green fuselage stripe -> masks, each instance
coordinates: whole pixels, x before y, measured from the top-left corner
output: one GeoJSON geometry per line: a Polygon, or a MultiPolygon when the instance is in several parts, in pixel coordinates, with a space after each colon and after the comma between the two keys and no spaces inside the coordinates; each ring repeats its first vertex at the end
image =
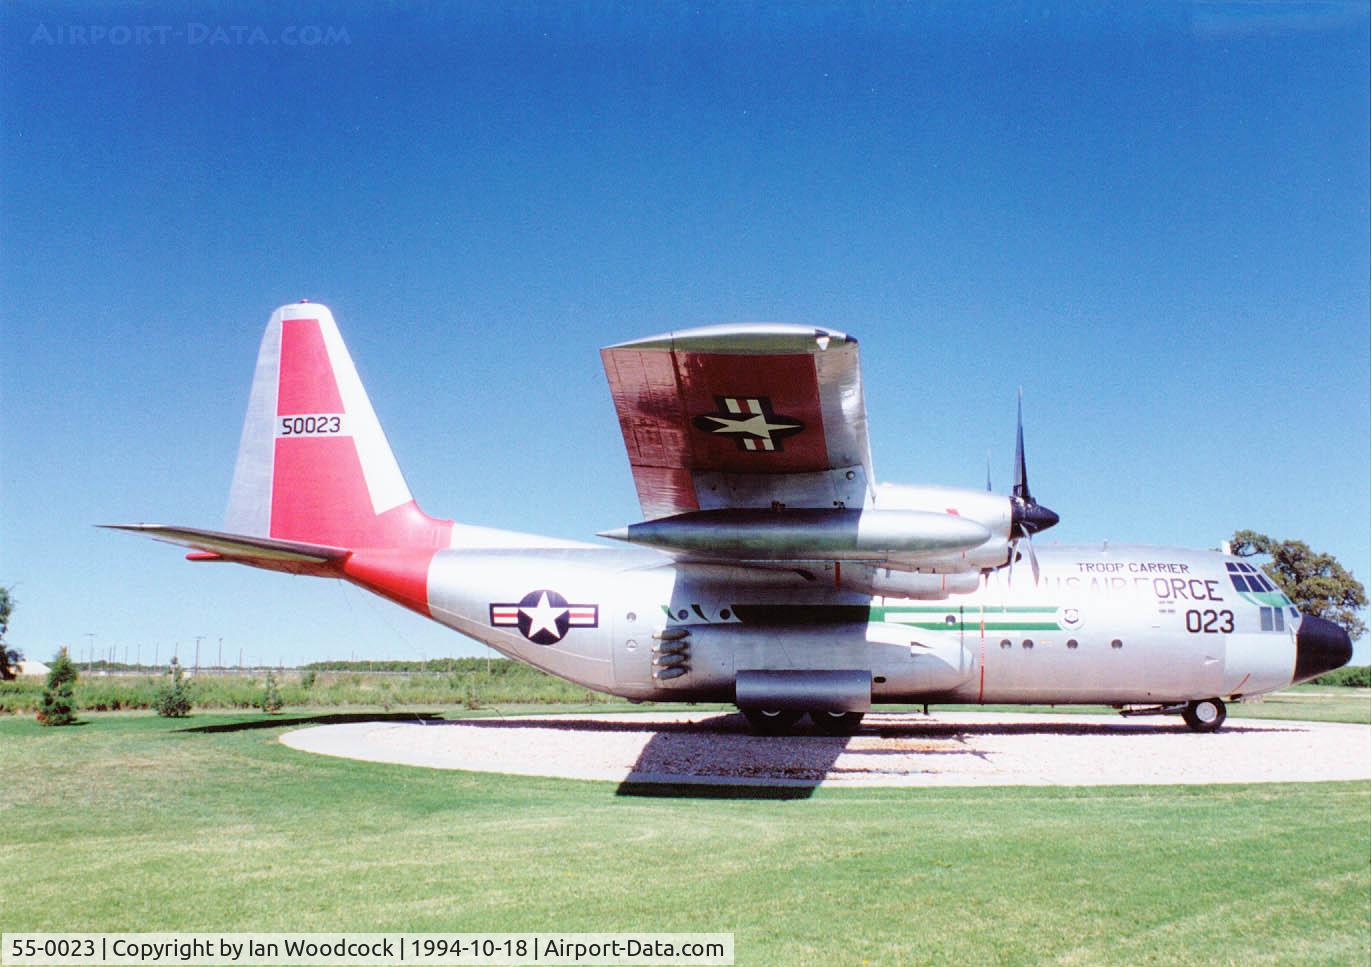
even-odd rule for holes
{"type": "Polygon", "coordinates": [[[888,619],[887,623],[930,631],[980,631],[983,627],[987,631],[1051,631],[1062,630],[1056,622],[987,622],[983,625],[979,622],[916,622],[892,621],[888,619]]]}

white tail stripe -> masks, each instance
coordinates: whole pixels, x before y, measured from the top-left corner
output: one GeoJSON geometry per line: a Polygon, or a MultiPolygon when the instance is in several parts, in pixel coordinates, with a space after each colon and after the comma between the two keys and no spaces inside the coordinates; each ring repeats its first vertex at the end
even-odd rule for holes
{"type": "Polygon", "coordinates": [[[347,415],[374,512],[378,515],[412,500],[410,492],[330,311],[322,306],[312,305],[305,307],[315,311],[303,315],[297,312],[292,317],[314,316],[318,319],[338,391],[347,415]]]}

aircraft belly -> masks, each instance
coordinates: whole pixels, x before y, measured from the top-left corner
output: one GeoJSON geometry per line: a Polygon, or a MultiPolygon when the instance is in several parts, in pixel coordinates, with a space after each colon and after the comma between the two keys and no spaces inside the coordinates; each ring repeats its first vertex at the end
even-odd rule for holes
{"type": "Polygon", "coordinates": [[[870,637],[867,623],[823,626],[721,627],[695,626],[690,631],[690,673],[680,678],[678,687],[730,695],[738,672],[760,670],[869,671],[873,680],[873,700],[890,702],[954,688],[959,680],[973,674],[972,658],[955,641],[936,648],[912,648],[909,643],[870,637]]]}
{"type": "Polygon", "coordinates": [[[998,639],[987,648],[982,702],[1077,703],[1155,703],[1214,696],[1222,691],[1224,663],[1222,642],[1204,654],[1166,637],[1140,637],[1091,640],[1083,637],[1075,649],[1068,649],[1062,636],[1036,638],[1029,650],[1017,639],[1003,649],[998,639]],[[1117,649],[1110,642],[1122,641],[1117,649]]]}

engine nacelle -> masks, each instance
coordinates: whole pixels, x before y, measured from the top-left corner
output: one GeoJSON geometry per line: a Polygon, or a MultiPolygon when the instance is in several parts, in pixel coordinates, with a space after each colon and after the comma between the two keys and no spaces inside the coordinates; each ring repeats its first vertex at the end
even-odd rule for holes
{"type": "Polygon", "coordinates": [[[601,535],[667,551],[734,560],[773,560],[915,561],[959,555],[993,538],[987,528],[975,520],[939,511],[828,509],[724,509],[697,511],[638,523],[601,535]]]}
{"type": "Polygon", "coordinates": [[[840,566],[838,584],[845,589],[868,595],[926,600],[941,600],[951,595],[972,593],[979,588],[981,578],[980,571],[962,571],[955,573],[929,573],[899,570],[871,565],[848,564],[840,566]]]}
{"type": "Polygon", "coordinates": [[[884,510],[899,510],[948,514],[979,523],[990,532],[990,536],[980,545],[962,551],[929,557],[918,562],[921,569],[952,573],[1002,567],[1008,562],[1013,512],[1013,505],[1009,497],[987,491],[945,487],[881,484],[875,490],[873,505],[884,510]]]}

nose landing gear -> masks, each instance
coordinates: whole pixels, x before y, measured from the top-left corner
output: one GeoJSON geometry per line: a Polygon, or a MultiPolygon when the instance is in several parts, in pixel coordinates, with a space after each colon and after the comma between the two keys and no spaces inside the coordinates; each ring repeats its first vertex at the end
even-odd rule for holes
{"type": "Polygon", "coordinates": [[[1188,702],[1182,711],[1182,716],[1189,729],[1200,732],[1214,732],[1221,726],[1227,715],[1225,703],[1219,697],[1188,702]]]}

